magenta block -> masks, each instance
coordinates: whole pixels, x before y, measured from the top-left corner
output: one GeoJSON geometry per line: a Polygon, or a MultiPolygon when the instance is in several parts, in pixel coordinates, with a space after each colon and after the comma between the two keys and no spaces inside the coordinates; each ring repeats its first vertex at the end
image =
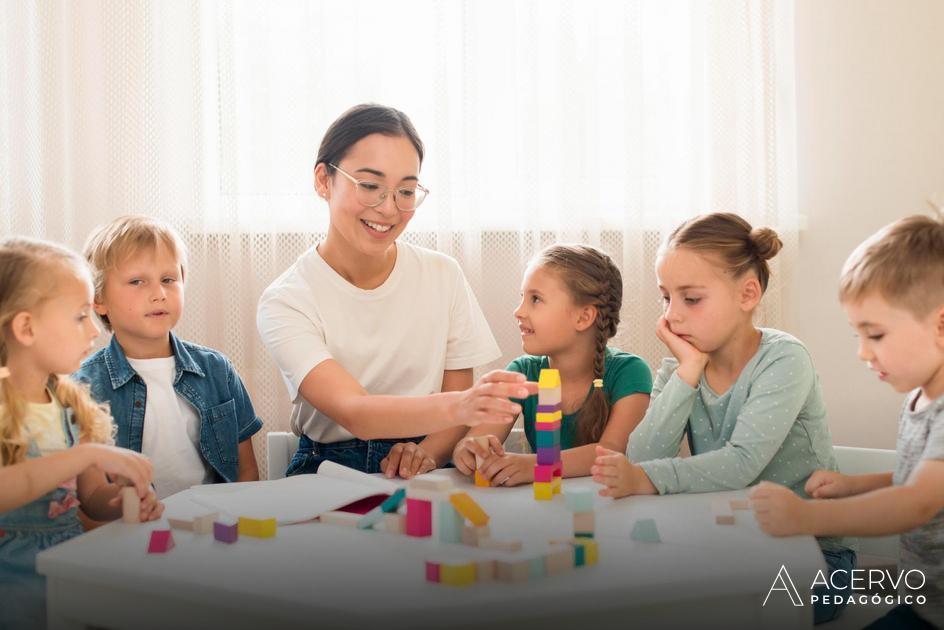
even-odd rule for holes
{"type": "Polygon", "coordinates": [[[551,431],[560,430],[562,421],[558,420],[552,423],[535,423],[535,430],[539,432],[542,431],[551,431]]]}
{"type": "Polygon", "coordinates": [[[440,582],[440,564],[435,562],[426,561],[425,565],[426,569],[426,580],[429,582],[434,582],[436,583],[440,582]]]}
{"type": "Polygon", "coordinates": [[[555,468],[560,468],[553,465],[536,465],[534,469],[534,482],[551,483],[553,480],[555,468]]]}
{"type": "Polygon", "coordinates": [[[238,538],[238,523],[228,524],[227,523],[215,522],[213,530],[215,540],[226,543],[231,544],[236,542],[238,538]]]}
{"type": "Polygon", "coordinates": [[[558,461],[553,465],[552,474],[553,477],[562,477],[562,462],[558,461]]]}
{"type": "Polygon", "coordinates": [[[430,501],[407,498],[407,514],[406,533],[408,536],[421,537],[432,536],[432,505],[430,501]]]}
{"type": "Polygon", "coordinates": [[[151,533],[148,549],[148,553],[165,553],[174,548],[174,542],[172,534],[170,530],[154,530],[151,533]]]}

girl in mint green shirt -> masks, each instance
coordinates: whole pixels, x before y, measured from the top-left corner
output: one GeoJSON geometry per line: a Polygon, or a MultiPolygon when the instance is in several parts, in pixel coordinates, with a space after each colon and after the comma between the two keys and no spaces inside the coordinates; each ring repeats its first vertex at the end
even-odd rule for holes
{"type": "MultiPolygon", "coordinates": [[[[648,404],[652,383],[650,369],[640,357],[607,347],[607,343],[616,333],[622,301],[622,281],[620,271],[606,254],[586,245],[556,245],[543,250],[528,267],[522,283],[522,300],[515,313],[526,355],[514,360],[507,368],[537,380],[542,368],[553,368],[560,372],[562,389],[561,456],[563,476],[587,476],[594,459],[596,445],[623,450],[630,432],[641,420],[648,404]]],[[[536,455],[505,453],[502,444],[511,430],[510,425],[493,425],[473,427],[454,449],[453,462],[462,473],[472,475],[476,469],[476,454],[482,461],[477,471],[494,485],[510,486],[533,482],[536,455]],[[488,448],[475,440],[480,436],[488,436],[488,448]]],[[[537,396],[515,401],[521,405],[525,431],[532,450],[536,451],[535,420],[537,396]]]]}

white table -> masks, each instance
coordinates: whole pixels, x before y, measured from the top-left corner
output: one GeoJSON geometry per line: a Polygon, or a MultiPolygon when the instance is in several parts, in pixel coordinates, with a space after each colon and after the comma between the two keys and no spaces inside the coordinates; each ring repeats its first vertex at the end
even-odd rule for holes
{"type": "MultiPolygon", "coordinates": [[[[111,628],[269,628],[274,626],[298,628],[431,627],[521,628],[523,622],[541,621],[538,627],[645,627],[657,623],[662,627],[810,627],[812,608],[791,606],[782,592],[761,606],[782,564],[786,565],[802,596],[824,562],[814,537],[773,538],[761,532],[750,512],[738,511],[735,526],[715,525],[710,505],[713,499],[744,497],[745,492],[629,498],[614,501],[597,497],[597,538],[601,557],[598,565],[522,584],[490,583],[460,588],[424,582],[424,559],[446,550],[476,555],[480,550],[380,532],[351,530],[314,522],[280,527],[275,539],[242,538],[233,546],[185,531],[174,530],[175,548],[165,556],[145,553],[150,530],[167,527],[166,521],[141,525],[113,523],[39,554],[38,571],[47,577],[49,628],[78,628],[85,624],[111,628]],[[655,518],[663,543],[642,543],[628,538],[634,521],[641,518],[655,518]]],[[[560,496],[549,502],[534,501],[531,487],[478,489],[454,470],[439,471],[451,475],[490,513],[493,536],[524,539],[526,550],[572,534],[572,518],[560,496]]],[[[183,492],[167,499],[165,516],[184,517],[206,512],[183,492]]],[[[576,485],[599,488],[588,478],[564,480],[565,487],[576,485]]]]}

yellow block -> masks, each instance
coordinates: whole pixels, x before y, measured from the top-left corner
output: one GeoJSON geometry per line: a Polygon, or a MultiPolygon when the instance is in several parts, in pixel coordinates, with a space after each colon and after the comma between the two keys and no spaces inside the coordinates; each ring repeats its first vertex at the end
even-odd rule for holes
{"type": "Polygon", "coordinates": [[[539,376],[539,389],[546,389],[561,387],[561,381],[559,371],[556,369],[542,369],[539,376]]]}
{"type": "Polygon", "coordinates": [[[458,513],[463,517],[478,527],[487,525],[489,521],[489,516],[466,492],[454,492],[449,497],[451,503],[458,513]]]}
{"type": "Polygon", "coordinates": [[[474,482],[476,487],[491,487],[489,480],[482,476],[480,472],[477,469],[474,474],[474,482]]]}
{"type": "Polygon", "coordinates": [[[586,538],[574,538],[573,542],[583,545],[585,556],[585,566],[595,565],[598,561],[599,557],[599,551],[597,543],[595,540],[586,538]]]}
{"type": "Polygon", "coordinates": [[[440,583],[458,586],[464,586],[474,584],[476,580],[476,566],[474,563],[460,564],[454,564],[440,563],[440,583]]]}
{"type": "Polygon", "coordinates": [[[534,482],[533,484],[534,496],[536,500],[551,500],[553,495],[553,483],[541,482],[534,482]]]}
{"type": "Polygon", "coordinates": [[[536,423],[551,423],[562,420],[562,412],[560,410],[550,413],[536,413],[536,423]]]}
{"type": "Polygon", "coordinates": [[[277,526],[275,518],[265,519],[255,519],[244,517],[239,517],[238,522],[238,532],[240,536],[247,536],[263,538],[275,537],[277,526]]]}
{"type": "Polygon", "coordinates": [[[561,477],[553,477],[553,481],[551,482],[552,490],[552,494],[561,494],[561,477]]]}

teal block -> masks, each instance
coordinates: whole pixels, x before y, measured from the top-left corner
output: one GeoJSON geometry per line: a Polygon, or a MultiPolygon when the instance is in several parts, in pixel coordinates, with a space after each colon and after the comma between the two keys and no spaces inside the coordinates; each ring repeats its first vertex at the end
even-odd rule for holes
{"type": "Polygon", "coordinates": [[[382,503],[380,507],[384,513],[395,513],[406,498],[406,491],[404,487],[397,490],[382,503]]]}
{"type": "Polygon", "coordinates": [[[658,531],[655,521],[652,519],[641,519],[636,521],[630,536],[632,540],[647,542],[661,542],[661,538],[658,531]]]}
{"type": "Polygon", "coordinates": [[[456,544],[461,544],[462,540],[462,535],[463,519],[454,507],[451,502],[441,501],[438,504],[438,535],[440,542],[456,544]]]}
{"type": "Polygon", "coordinates": [[[582,544],[572,543],[574,549],[575,557],[575,566],[578,567],[584,566],[586,562],[585,548],[582,544]]]}
{"type": "Polygon", "coordinates": [[[575,537],[580,538],[586,538],[593,539],[594,537],[594,533],[592,532],[575,532],[575,537]]]}
{"type": "Polygon", "coordinates": [[[536,448],[552,448],[560,444],[560,435],[559,431],[536,431],[536,448]]]}
{"type": "Polygon", "coordinates": [[[574,513],[584,513],[593,511],[594,492],[593,488],[564,488],[563,493],[567,509],[574,513]]]}
{"type": "Polygon", "coordinates": [[[545,561],[543,555],[529,560],[529,566],[528,564],[529,572],[529,579],[541,578],[545,576],[545,561]]]}

